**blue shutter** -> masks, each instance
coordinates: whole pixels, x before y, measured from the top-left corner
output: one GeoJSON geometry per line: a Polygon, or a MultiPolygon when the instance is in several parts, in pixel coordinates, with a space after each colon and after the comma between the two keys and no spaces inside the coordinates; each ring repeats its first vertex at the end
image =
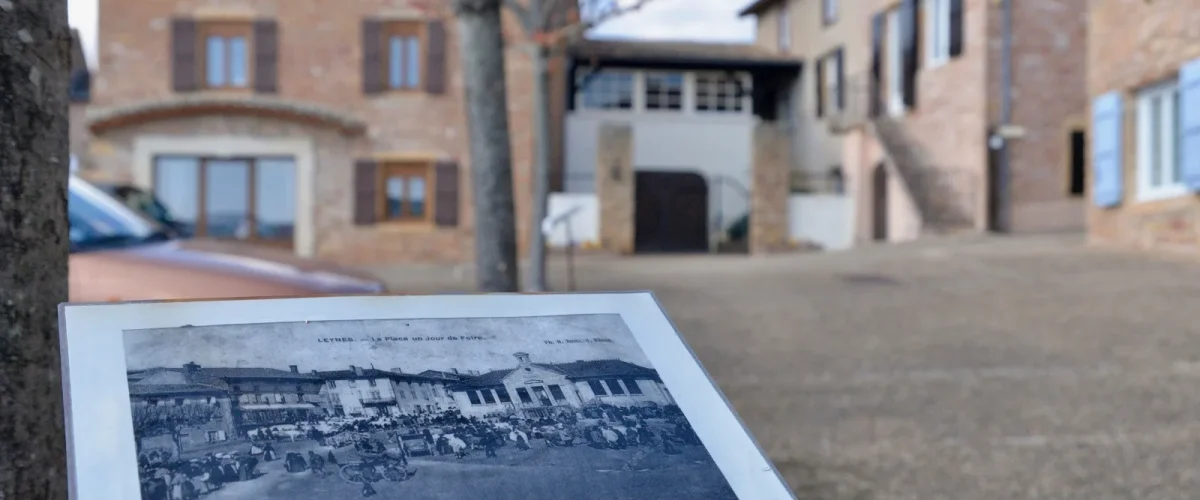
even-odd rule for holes
{"type": "Polygon", "coordinates": [[[1200,59],[1195,59],[1181,67],[1179,75],[1179,97],[1180,153],[1179,160],[1184,184],[1194,191],[1200,191],[1200,59]]]}
{"type": "Polygon", "coordinates": [[[1092,102],[1092,167],[1093,202],[1098,207],[1112,207],[1121,203],[1123,192],[1122,152],[1123,128],[1121,95],[1114,91],[1098,97],[1092,102]]]}

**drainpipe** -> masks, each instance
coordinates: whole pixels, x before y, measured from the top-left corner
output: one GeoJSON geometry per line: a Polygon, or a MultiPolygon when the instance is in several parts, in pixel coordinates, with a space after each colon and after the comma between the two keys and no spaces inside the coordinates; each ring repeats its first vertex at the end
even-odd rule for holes
{"type": "MultiPolygon", "coordinates": [[[[1002,40],[1000,125],[1010,125],[1012,118],[1012,74],[1013,70],[1012,53],[1013,37],[1012,33],[1013,15],[1012,0],[1001,0],[1002,16],[1002,40]]],[[[1000,138],[997,154],[995,195],[997,196],[996,211],[996,230],[1003,232],[1011,231],[1011,172],[1009,139],[1000,138]]]]}

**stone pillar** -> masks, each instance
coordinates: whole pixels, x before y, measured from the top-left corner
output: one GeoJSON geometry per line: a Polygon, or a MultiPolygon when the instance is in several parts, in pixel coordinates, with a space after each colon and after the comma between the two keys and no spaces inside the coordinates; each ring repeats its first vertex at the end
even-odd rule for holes
{"type": "Polygon", "coordinates": [[[622,254],[631,254],[634,249],[634,181],[633,158],[633,133],[631,125],[601,124],[599,129],[597,147],[598,154],[595,175],[599,209],[599,232],[600,244],[603,249],[622,254]]]}
{"type": "Polygon", "coordinates": [[[782,251],[790,247],[788,235],[789,228],[788,209],[790,162],[789,157],[789,143],[787,133],[781,123],[761,121],[755,126],[752,152],[753,160],[751,178],[751,205],[749,237],[749,250],[751,254],[761,254],[782,251]]]}

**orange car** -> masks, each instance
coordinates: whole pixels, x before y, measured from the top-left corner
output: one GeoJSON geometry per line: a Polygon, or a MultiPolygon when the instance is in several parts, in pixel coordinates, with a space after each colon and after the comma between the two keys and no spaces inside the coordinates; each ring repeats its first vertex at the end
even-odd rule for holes
{"type": "Polygon", "coordinates": [[[281,250],[228,241],[175,238],[162,227],[130,209],[100,189],[72,175],[69,182],[70,300],[76,302],[318,295],[384,293],[385,286],[373,277],[335,265],[298,257],[281,250]]]}

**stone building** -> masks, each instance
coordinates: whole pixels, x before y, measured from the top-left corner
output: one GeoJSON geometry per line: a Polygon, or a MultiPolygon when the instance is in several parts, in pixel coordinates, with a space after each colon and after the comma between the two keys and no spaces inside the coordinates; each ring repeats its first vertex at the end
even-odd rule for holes
{"type": "Polygon", "coordinates": [[[430,414],[456,408],[456,401],[446,389],[449,380],[404,373],[396,369],[389,371],[353,366],[346,370],[314,372],[325,382],[322,391],[332,415],[345,416],[382,416],[411,415],[425,413],[430,414]]]}
{"type": "Polygon", "coordinates": [[[1091,162],[1093,175],[1089,183],[1088,233],[1093,242],[1119,246],[1194,253],[1200,250],[1200,206],[1195,193],[1200,190],[1200,0],[1157,0],[1150,2],[1095,0],[1091,3],[1087,93],[1091,100],[1091,162]]]}
{"type": "Polygon", "coordinates": [[[989,0],[757,0],[742,12],[758,19],[757,44],[783,52],[802,54],[811,69],[794,90],[791,108],[794,140],[799,143],[799,170],[820,171],[839,165],[855,205],[854,230],[858,240],[908,240],[927,233],[993,230],[1027,232],[1081,229],[1084,224],[1086,99],[1083,94],[1087,49],[1087,0],[997,2],[989,0]],[[1005,3],[1012,5],[1011,119],[1004,123],[1003,32],[1005,3]],[[1007,160],[998,152],[1001,145],[1007,146],[1007,160]]]}
{"type": "Polygon", "coordinates": [[[518,364],[515,368],[493,371],[466,379],[450,387],[462,413],[468,416],[515,413],[529,419],[553,415],[564,410],[573,411],[587,404],[609,404],[617,406],[630,406],[648,403],[661,405],[672,404],[673,400],[655,370],[621,360],[597,360],[550,364],[533,362],[528,353],[515,353],[518,364]]]}
{"type": "MultiPolygon", "coordinates": [[[[177,0],[149,3],[133,0],[99,0],[99,60],[84,128],[88,141],[83,177],[149,189],[197,236],[236,239],[290,249],[296,253],[359,265],[388,264],[414,261],[459,263],[472,261],[474,224],[464,90],[457,32],[448,3],[417,0],[363,0],[328,9],[275,0],[177,0]]],[[[640,233],[650,249],[710,251],[728,226],[761,209],[756,249],[780,248],[786,243],[786,193],[775,193],[771,169],[754,168],[775,155],[756,154],[758,125],[773,122],[774,89],[796,77],[800,63],[747,45],[603,43],[585,42],[550,62],[552,187],[611,193],[606,197],[585,193],[607,209],[601,243],[613,252],[632,252],[640,233]],[[637,120],[621,113],[595,113],[597,90],[619,80],[611,90],[637,95],[637,120]],[[600,158],[601,129],[609,125],[631,127],[631,139],[616,158],[600,158]],[[635,170],[700,175],[643,184],[644,199],[634,198],[635,170]],[[623,154],[629,175],[610,180],[623,154]],[[588,119],[569,123],[567,113],[588,119]],[[654,225],[666,217],[679,223],[654,225]],[[658,105],[657,113],[640,113],[658,105]]],[[[513,42],[506,59],[519,246],[528,243],[529,219],[532,198],[533,76],[529,55],[513,42]]],[[[512,16],[506,17],[506,33],[513,41],[521,37],[512,16]]]]}

